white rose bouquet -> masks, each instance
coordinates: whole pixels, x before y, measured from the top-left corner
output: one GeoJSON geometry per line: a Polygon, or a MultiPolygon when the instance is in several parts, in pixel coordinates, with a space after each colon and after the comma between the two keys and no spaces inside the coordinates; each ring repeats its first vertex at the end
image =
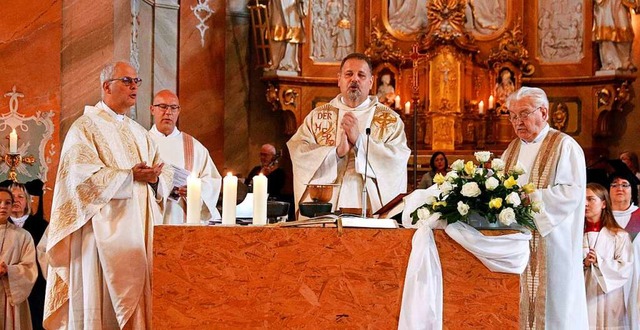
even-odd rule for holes
{"type": "Polygon", "coordinates": [[[517,182],[519,176],[526,172],[520,164],[505,174],[505,163],[499,158],[491,159],[491,153],[487,151],[481,151],[474,154],[479,165],[459,159],[452,163],[450,172],[444,176],[437,173],[433,180],[438,186],[441,194],[427,200],[425,204],[412,213],[413,223],[426,218],[433,214],[438,213],[440,217],[450,223],[461,221],[468,222],[470,215],[474,213],[486,218],[491,223],[499,222],[506,226],[516,223],[535,230],[535,223],[532,215],[542,209],[539,201],[532,202],[530,195],[536,190],[532,182],[520,187],[517,182]]]}

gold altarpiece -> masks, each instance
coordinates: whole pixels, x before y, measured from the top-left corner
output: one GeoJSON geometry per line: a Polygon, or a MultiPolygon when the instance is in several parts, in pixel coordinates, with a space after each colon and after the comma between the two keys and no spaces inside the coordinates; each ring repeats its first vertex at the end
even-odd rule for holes
{"type": "MultiPolygon", "coordinates": [[[[410,162],[426,165],[433,150],[444,150],[448,155],[469,157],[472,150],[487,149],[499,154],[515,136],[503,103],[506,95],[523,85],[542,87],[550,98],[550,125],[573,136],[583,147],[588,159],[607,154],[607,145],[617,139],[613,121],[626,117],[632,108],[629,86],[635,79],[635,71],[596,72],[599,64],[597,46],[591,40],[591,26],[593,19],[593,3],[583,0],[572,15],[577,34],[568,40],[577,45],[575,57],[554,61],[547,58],[550,49],[556,52],[565,48],[545,48],[549,41],[542,28],[543,21],[548,18],[549,0],[496,0],[502,7],[497,24],[487,26],[475,21],[481,13],[480,0],[439,0],[421,1],[425,7],[415,9],[426,14],[422,25],[408,32],[397,27],[399,21],[393,19],[391,1],[363,0],[310,0],[299,2],[298,10],[304,27],[305,41],[293,46],[298,47],[299,71],[289,72],[270,70],[269,53],[262,52],[266,96],[275,111],[282,111],[286,122],[284,135],[292,135],[310,110],[338,95],[337,78],[340,60],[328,61],[318,57],[317,29],[323,24],[332,24],[329,15],[336,14],[335,24],[344,31],[352,31],[348,38],[336,39],[335,45],[351,40],[349,51],[363,52],[372,58],[376,79],[371,93],[376,95],[382,76],[388,75],[394,86],[393,99],[385,99],[403,118],[412,149],[417,157],[410,162]]],[[[263,22],[269,21],[270,11],[277,10],[264,3],[263,22]]],[[[270,24],[264,23],[264,29],[268,32],[270,24]]]]}

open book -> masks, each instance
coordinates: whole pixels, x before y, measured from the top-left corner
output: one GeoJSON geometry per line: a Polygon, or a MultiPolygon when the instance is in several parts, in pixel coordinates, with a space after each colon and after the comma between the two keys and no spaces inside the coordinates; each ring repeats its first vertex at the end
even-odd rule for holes
{"type": "Polygon", "coordinates": [[[365,218],[347,215],[339,215],[330,214],[316,217],[302,220],[287,222],[281,222],[276,224],[276,226],[281,227],[312,226],[332,224],[341,227],[371,228],[390,229],[399,227],[397,221],[393,219],[387,219],[365,218]]]}

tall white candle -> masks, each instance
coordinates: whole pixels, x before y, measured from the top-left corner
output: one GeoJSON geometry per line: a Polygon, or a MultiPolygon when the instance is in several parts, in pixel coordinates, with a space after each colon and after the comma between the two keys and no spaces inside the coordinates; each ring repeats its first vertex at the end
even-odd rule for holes
{"type": "Polygon", "coordinates": [[[17,134],[14,128],[12,131],[9,135],[10,140],[9,149],[9,153],[14,154],[18,153],[17,152],[17,134]]]}
{"type": "Polygon", "coordinates": [[[494,96],[492,95],[490,95],[488,105],[489,109],[493,109],[495,104],[494,103],[494,96]]]}
{"type": "Polygon", "coordinates": [[[267,191],[268,183],[267,177],[261,173],[253,177],[253,223],[255,225],[267,225],[267,201],[268,195],[267,191]]]}
{"type": "Polygon", "coordinates": [[[233,176],[230,171],[223,180],[223,194],[222,217],[222,224],[229,225],[236,225],[236,210],[237,188],[237,184],[238,180],[236,176],[233,176]]]}
{"type": "Polygon", "coordinates": [[[399,95],[396,95],[396,96],[394,100],[394,104],[396,109],[400,109],[401,104],[401,100],[399,95]]]}
{"type": "Polygon", "coordinates": [[[201,194],[201,179],[197,177],[192,173],[187,178],[187,223],[192,224],[199,224],[200,222],[201,209],[202,205],[201,194]]]}
{"type": "Polygon", "coordinates": [[[484,115],[484,102],[482,101],[481,100],[478,104],[478,113],[482,115],[483,113],[484,115]]]}
{"type": "Polygon", "coordinates": [[[406,115],[410,114],[411,110],[411,102],[408,101],[405,103],[404,112],[406,115]]]}

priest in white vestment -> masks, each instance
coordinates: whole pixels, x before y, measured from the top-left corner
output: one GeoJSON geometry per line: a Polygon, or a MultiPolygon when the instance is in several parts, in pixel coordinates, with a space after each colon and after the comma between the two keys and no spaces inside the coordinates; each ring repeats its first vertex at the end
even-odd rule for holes
{"type": "Polygon", "coordinates": [[[586,169],[584,154],[579,144],[566,134],[550,128],[547,122],[549,115],[549,103],[545,92],[538,88],[523,87],[507,98],[507,106],[511,122],[518,138],[512,141],[502,157],[505,161],[507,170],[512,169],[519,163],[527,172],[518,179],[519,186],[531,182],[538,188],[533,198],[542,201],[543,208],[534,218],[538,231],[532,240],[532,253],[529,266],[523,275],[521,306],[521,321],[527,328],[533,323],[537,329],[541,327],[554,330],[587,328],[587,314],[582,261],[582,249],[585,203],[586,169]]]}
{"type": "Polygon", "coordinates": [[[331,201],[334,210],[341,208],[363,208],[362,195],[365,183],[364,176],[366,171],[367,209],[374,212],[400,194],[406,192],[407,181],[406,166],[410,151],[407,146],[403,123],[399,115],[379,102],[376,96],[369,96],[373,81],[371,63],[364,54],[353,53],[343,59],[338,77],[338,83],[341,93],[329,103],[316,108],[306,118],[295,134],[287,143],[293,163],[294,187],[296,211],[300,202],[310,201],[306,184],[336,184],[331,201]],[[366,128],[370,128],[370,137],[365,134],[366,128]]]}
{"type": "MultiPolygon", "coordinates": [[[[221,218],[216,207],[221,187],[221,177],[208,151],[198,140],[186,133],[179,131],[176,126],[181,110],[178,97],[172,91],[162,90],[156,94],[150,107],[151,113],[153,114],[154,124],[150,130],[151,138],[156,142],[162,159],[167,164],[179,168],[175,173],[183,169],[201,180],[201,200],[204,205],[201,209],[200,220],[213,220],[221,218]]],[[[163,223],[168,224],[181,224],[186,222],[186,199],[187,189],[185,184],[178,187],[174,186],[166,204],[163,223]]]]}
{"type": "Polygon", "coordinates": [[[10,191],[6,188],[0,188],[0,316],[0,329],[32,329],[31,315],[27,298],[30,294],[38,274],[37,268],[35,247],[30,233],[8,221],[12,209],[13,199],[10,191]]]}
{"type": "Polygon", "coordinates": [[[135,104],[140,80],[135,69],[128,63],[118,62],[107,65],[101,72],[102,100],[94,106],[86,106],[83,115],[74,122],[67,134],[62,148],[53,199],[52,213],[47,240],[48,271],[44,326],[48,329],[116,329],[120,328],[151,329],[151,284],[153,225],[162,221],[163,192],[168,191],[172,173],[163,170],[159,153],[147,130],[125,115],[135,104]]]}
{"type": "Polygon", "coordinates": [[[628,232],[631,237],[634,260],[632,273],[630,278],[624,286],[624,293],[628,319],[629,328],[632,330],[640,330],[640,229],[640,209],[632,203],[633,190],[637,189],[633,173],[614,173],[611,177],[611,182],[609,190],[612,204],[613,214],[618,224],[628,232]]]}
{"type": "Polygon", "coordinates": [[[583,251],[586,295],[590,329],[629,329],[628,316],[625,300],[624,285],[630,280],[633,270],[633,256],[631,240],[628,233],[621,228],[614,218],[608,192],[602,185],[595,183],[587,184],[586,198],[585,227],[584,232],[583,251]]]}

